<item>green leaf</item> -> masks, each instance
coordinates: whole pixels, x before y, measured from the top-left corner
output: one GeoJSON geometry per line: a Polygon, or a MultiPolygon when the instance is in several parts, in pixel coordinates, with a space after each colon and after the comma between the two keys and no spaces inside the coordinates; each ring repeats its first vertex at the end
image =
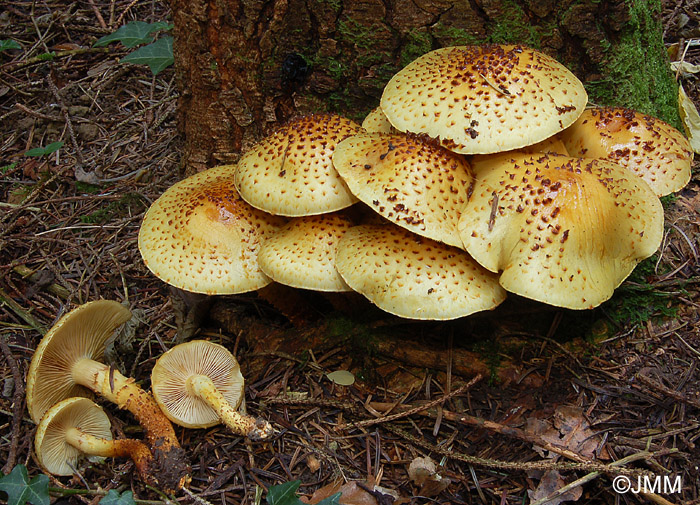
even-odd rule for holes
{"type": "Polygon", "coordinates": [[[126,62],[138,64],[147,64],[155,76],[161,71],[174,63],[173,52],[173,37],[169,36],[164,36],[153,43],[143,47],[127,55],[120,60],[122,63],[126,62]]]}
{"type": "Polygon", "coordinates": [[[99,501],[99,505],[135,505],[132,491],[125,491],[120,495],[116,490],[112,489],[99,501]]]}
{"type": "Polygon", "coordinates": [[[47,155],[52,153],[56,151],[61,148],[64,144],[64,142],[53,142],[44,147],[34,148],[29,150],[24,153],[25,156],[37,157],[47,155]]]}
{"type": "Polygon", "coordinates": [[[152,42],[154,33],[160,30],[171,30],[174,25],[163,22],[148,23],[141,21],[132,21],[117,30],[111,34],[102,37],[92,45],[95,47],[100,47],[105,46],[112,42],[118,41],[128,48],[132,48],[144,44],[152,42]]]}
{"type": "Polygon", "coordinates": [[[17,162],[9,164],[8,165],[0,166],[0,173],[4,173],[9,171],[13,169],[17,166],[17,162]]]}
{"type": "Polygon", "coordinates": [[[0,490],[6,493],[8,497],[7,502],[8,505],[24,505],[28,502],[33,505],[49,505],[50,502],[48,488],[49,480],[46,475],[42,474],[36,476],[30,481],[28,477],[27,468],[23,465],[16,465],[10,473],[0,478],[0,490]]]}
{"type": "MultiPolygon", "coordinates": [[[[301,482],[297,480],[295,481],[269,487],[267,498],[266,498],[268,505],[304,505],[297,497],[296,492],[301,482]]],[[[337,493],[329,497],[317,503],[317,505],[340,505],[339,499],[342,493],[337,493]]]]}
{"type": "Polygon", "coordinates": [[[0,40],[0,51],[2,51],[12,49],[21,49],[21,47],[19,43],[14,40],[10,39],[2,39],[4,40],[0,40]]]}

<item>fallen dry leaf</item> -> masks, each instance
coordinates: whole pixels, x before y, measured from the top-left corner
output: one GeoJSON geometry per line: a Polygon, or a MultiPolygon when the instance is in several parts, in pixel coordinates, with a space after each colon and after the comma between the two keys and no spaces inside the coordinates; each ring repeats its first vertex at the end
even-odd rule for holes
{"type": "MultiPolygon", "coordinates": [[[[528,490],[528,495],[530,499],[531,503],[545,498],[551,495],[566,485],[566,482],[555,469],[544,474],[535,490],[528,490]]],[[[547,501],[547,505],[558,505],[564,502],[577,501],[582,495],[582,488],[578,486],[551,500],[547,501]]]]}
{"type": "Polygon", "coordinates": [[[692,148],[695,153],[700,153],[700,115],[694,104],[687,95],[682,85],[679,85],[679,112],[692,148]]]}
{"type": "Polygon", "coordinates": [[[315,491],[311,497],[306,500],[303,496],[300,500],[306,503],[313,505],[339,492],[342,494],[338,502],[344,505],[381,505],[398,503],[398,496],[394,491],[377,486],[373,482],[360,482],[352,481],[344,484],[340,481],[327,485],[315,491]]]}
{"type": "Polygon", "coordinates": [[[432,497],[436,496],[446,489],[452,481],[448,478],[444,478],[438,473],[436,464],[429,458],[418,457],[413,459],[408,470],[408,474],[413,483],[420,487],[418,494],[419,496],[432,497]]]}

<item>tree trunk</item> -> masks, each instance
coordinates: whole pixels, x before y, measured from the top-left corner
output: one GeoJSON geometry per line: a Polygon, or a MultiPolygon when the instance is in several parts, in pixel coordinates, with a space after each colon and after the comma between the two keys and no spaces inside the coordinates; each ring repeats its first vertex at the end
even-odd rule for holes
{"type": "Polygon", "coordinates": [[[219,164],[235,162],[240,154],[274,126],[299,113],[333,111],[359,120],[377,105],[384,85],[396,71],[425,52],[442,46],[486,43],[520,43],[543,50],[565,64],[585,82],[592,103],[625,105],[677,124],[676,89],[661,38],[659,0],[651,0],[449,0],[170,0],[174,14],[175,62],[180,89],[180,128],[185,137],[183,166],[188,174],[219,164]]]}

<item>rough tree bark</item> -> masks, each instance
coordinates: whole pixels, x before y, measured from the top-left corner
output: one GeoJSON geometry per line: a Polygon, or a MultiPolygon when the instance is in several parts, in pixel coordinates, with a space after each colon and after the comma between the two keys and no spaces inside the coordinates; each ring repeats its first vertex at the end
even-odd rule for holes
{"type": "Polygon", "coordinates": [[[438,47],[488,42],[525,44],[543,50],[563,62],[585,82],[593,103],[625,105],[677,123],[676,89],[661,38],[660,0],[325,0],[170,0],[174,15],[175,62],[180,91],[180,128],[185,137],[183,165],[186,174],[238,159],[239,154],[277,124],[300,112],[335,111],[360,120],[378,102],[383,86],[395,72],[421,54],[438,47]]]}

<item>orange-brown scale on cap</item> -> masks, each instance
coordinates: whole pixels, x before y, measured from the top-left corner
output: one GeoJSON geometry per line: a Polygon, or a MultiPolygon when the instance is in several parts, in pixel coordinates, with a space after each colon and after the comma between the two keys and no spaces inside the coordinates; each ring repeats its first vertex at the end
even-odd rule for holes
{"type": "Polygon", "coordinates": [[[659,197],[679,190],[690,181],[693,154],[689,142],[679,131],[659,119],[628,109],[617,107],[587,109],[574,124],[558,136],[572,155],[611,160],[627,168],[646,181],[659,197]]]}
{"type": "Polygon", "coordinates": [[[659,202],[645,183],[615,164],[600,160],[582,159],[551,155],[505,154],[475,157],[473,161],[477,179],[474,197],[463,213],[459,224],[465,248],[483,266],[492,271],[502,271],[501,284],[507,290],[551,304],[576,309],[589,308],[605,301],[640,260],[652,254],[660,244],[663,228],[663,213],[659,202]]]}
{"type": "Polygon", "coordinates": [[[567,69],[548,56],[523,46],[486,45],[442,48],[423,55],[394,76],[385,89],[381,104],[382,109],[393,126],[401,131],[420,132],[440,139],[446,147],[462,153],[486,153],[514,149],[541,141],[571,124],[582,111],[587,99],[583,85],[567,69]]]}
{"type": "Polygon", "coordinates": [[[360,126],[351,120],[332,114],[315,114],[294,119],[263,140],[242,156],[236,169],[234,181],[242,197],[254,207],[270,213],[292,217],[325,213],[348,207],[356,201],[334,169],[331,158],[337,143],[360,130],[360,126]]]}
{"type": "Polygon", "coordinates": [[[206,171],[179,182],[169,189],[154,203],[146,214],[139,233],[139,248],[145,264],[157,277],[170,284],[187,291],[211,294],[232,294],[258,289],[271,282],[257,266],[257,252],[262,238],[284,223],[284,219],[267,214],[252,207],[239,196],[233,184],[233,166],[221,166],[206,171]]]}
{"type": "Polygon", "coordinates": [[[465,158],[417,135],[369,133],[363,133],[347,139],[339,144],[333,159],[335,166],[355,196],[385,218],[417,234],[455,246],[461,247],[457,225],[461,209],[466,205],[474,179],[469,164],[465,158]]]}

